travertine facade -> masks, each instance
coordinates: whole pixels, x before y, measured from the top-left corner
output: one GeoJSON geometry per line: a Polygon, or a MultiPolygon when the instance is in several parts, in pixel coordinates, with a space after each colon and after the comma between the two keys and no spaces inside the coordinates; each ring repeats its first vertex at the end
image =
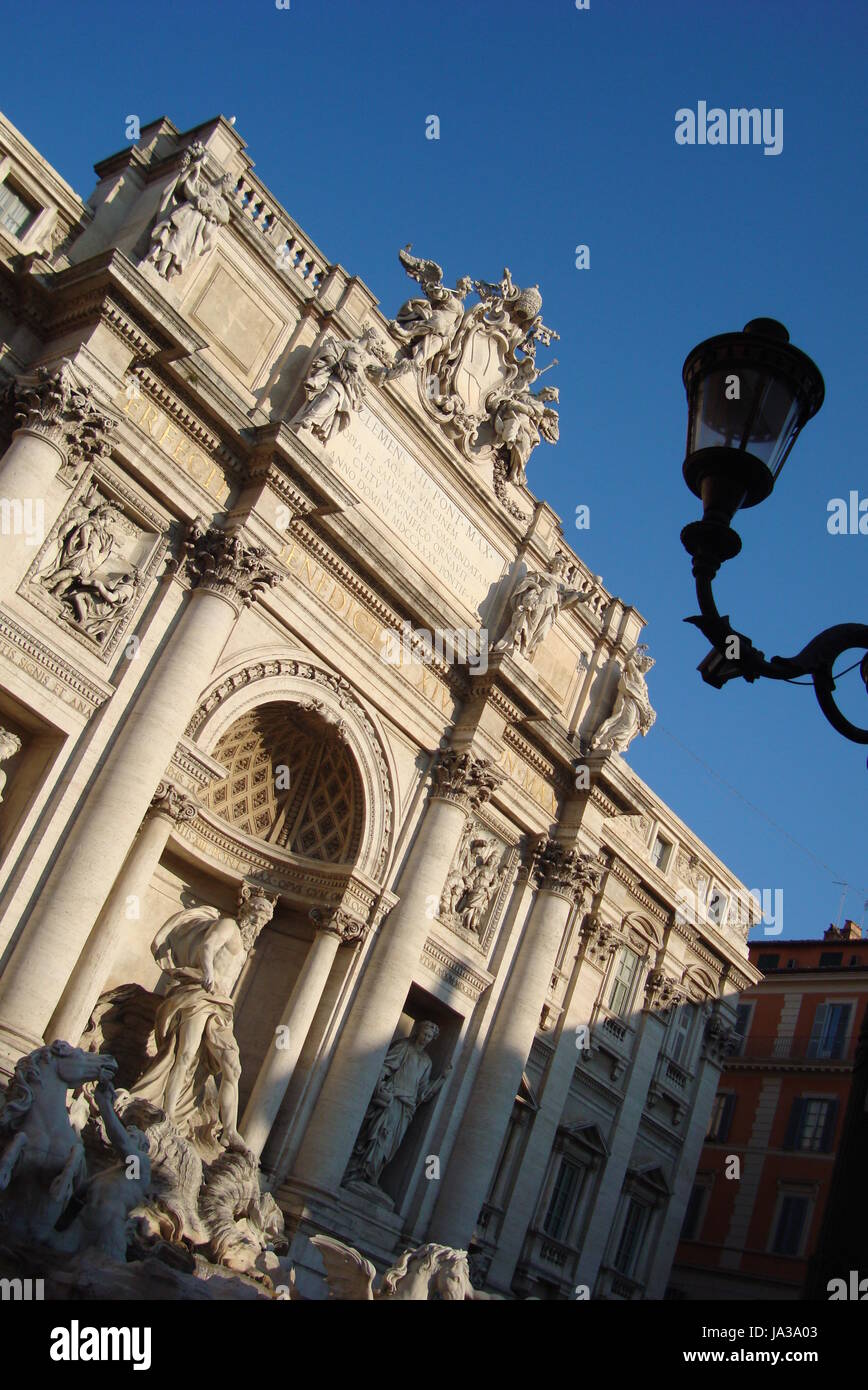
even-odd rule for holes
{"type": "Polygon", "coordinates": [[[324,1291],[314,1233],[347,1241],[385,1270],[405,1248],[433,1242],[469,1250],[475,1284],[491,1291],[624,1298],[662,1296],[710,1109],[737,992],[758,977],[746,958],[743,886],[631,770],[621,754],[653,724],[640,612],[608,592],[566,543],[557,516],[526,487],[557,435],[556,389],[532,390],[551,340],[536,287],[458,278],[405,249],[400,260],[422,292],[387,317],[366,284],[321,254],[255,176],[239,134],[221,117],[183,134],[165,119],[97,166],[98,186],[86,205],[8,123],[0,121],[0,180],[9,193],[0,225],[0,721],[2,725],[0,1061],[5,1074],[45,1038],[120,1054],[109,1023],[130,1009],[156,1032],[126,1082],[140,1111],[148,1097],[187,1134],[206,1116],[222,1164],[261,1162],[290,1233],[299,1289],[324,1291]],[[699,904],[691,922],[675,910],[688,891],[699,904]]]}

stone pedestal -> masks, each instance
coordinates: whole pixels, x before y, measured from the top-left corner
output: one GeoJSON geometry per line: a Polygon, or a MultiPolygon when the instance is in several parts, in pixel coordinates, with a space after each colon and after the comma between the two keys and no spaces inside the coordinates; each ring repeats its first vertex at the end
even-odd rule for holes
{"type": "Polygon", "coordinates": [[[365,969],[359,990],[348,1016],[326,1078],[293,1167],[293,1176],[303,1183],[336,1193],[402,1011],[412,977],[417,971],[429,923],[426,913],[430,901],[438,902],[470,809],[490,796],[497,780],[484,761],[451,751],[442,754],[434,772],[434,786],[431,798],[396,890],[400,901],[386,920],[365,969]]]}
{"type": "Polygon", "coordinates": [[[549,840],[539,848],[534,873],[539,890],[487,1043],[455,1146],[446,1163],[440,1193],[429,1232],[430,1239],[463,1249],[470,1242],[490,1181],[532,1043],[537,1030],[561,939],[573,904],[596,883],[598,875],[591,869],[587,856],[549,840]]]}

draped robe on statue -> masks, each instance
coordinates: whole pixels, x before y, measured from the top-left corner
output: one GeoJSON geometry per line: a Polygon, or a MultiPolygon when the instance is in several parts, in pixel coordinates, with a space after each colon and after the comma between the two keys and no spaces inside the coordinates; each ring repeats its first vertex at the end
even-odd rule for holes
{"type": "Polygon", "coordinates": [[[402,1038],[392,1044],[386,1056],[382,1073],[350,1162],[349,1176],[376,1185],[383,1169],[397,1153],[417,1108],[428,1096],[428,1086],[432,1065],[431,1060],[411,1038],[402,1038]]]}

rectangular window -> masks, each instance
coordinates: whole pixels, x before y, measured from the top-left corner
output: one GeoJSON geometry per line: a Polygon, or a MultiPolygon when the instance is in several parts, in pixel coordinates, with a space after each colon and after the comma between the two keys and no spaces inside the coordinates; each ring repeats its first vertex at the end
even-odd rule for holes
{"type": "Polygon", "coordinates": [[[837,1099],[799,1097],[793,1100],[784,1141],[784,1148],[793,1151],[824,1153],[831,1152],[835,1129],[838,1103],[837,1099]]]}
{"type": "Polygon", "coordinates": [[[582,1184],[584,1170],[580,1165],[563,1158],[557,1177],[543,1225],[544,1232],[555,1240],[563,1238],[567,1232],[576,1200],[582,1184]]]}
{"type": "Polygon", "coordinates": [[[632,1001],[633,987],[639,965],[640,956],[628,947],[623,947],[619,955],[612,984],[608,1005],[611,1011],[621,1017],[626,1014],[632,1001]]]}
{"type": "Polygon", "coordinates": [[[839,1059],[843,1057],[846,1044],[852,1006],[848,1004],[824,1003],[817,1007],[808,1048],[808,1059],[839,1059]]]}
{"type": "Polygon", "coordinates": [[[0,186],[0,224],[6,231],[19,238],[34,221],[39,209],[31,203],[16,189],[7,182],[2,182],[0,186]]]}
{"type": "Polygon", "coordinates": [[[743,1051],[752,1016],[753,1004],[739,1004],[736,1009],[736,1016],[733,1028],[733,1034],[731,1046],[731,1055],[736,1056],[741,1055],[743,1051]]]}
{"type": "Polygon", "coordinates": [[[724,1142],[728,1139],[736,1103],[736,1095],[732,1093],[718,1093],[715,1099],[708,1131],[706,1137],[710,1142],[724,1142]]]}
{"type": "Polygon", "coordinates": [[[843,952],[839,951],[827,952],[820,952],[819,963],[819,968],[837,968],[842,966],[843,962],[843,952]]]}
{"type": "Polygon", "coordinates": [[[780,958],[778,953],[762,953],[758,955],[757,966],[760,971],[764,973],[774,970],[778,968],[780,958]]]}
{"type": "Polygon", "coordinates": [[[652,861],[661,871],[665,871],[668,865],[670,855],[672,848],[672,844],[659,835],[655,839],[651,854],[652,861]]]}
{"type": "Polygon", "coordinates": [[[695,1183],[686,1207],[684,1219],[680,1235],[680,1239],[689,1241],[697,1238],[700,1228],[706,1195],[709,1189],[707,1181],[695,1183]]]}
{"type": "Polygon", "coordinates": [[[650,1208],[631,1198],[614,1261],[614,1268],[621,1274],[629,1278],[634,1273],[647,1227],[650,1214],[650,1208]]]}
{"type": "Polygon", "coordinates": [[[802,1237],[809,1209],[809,1198],[801,1195],[787,1195],[782,1198],[772,1242],[772,1251],[779,1254],[795,1256],[800,1252],[802,1237]]]}
{"type": "Polygon", "coordinates": [[[694,1018],[694,1006],[688,1003],[681,1006],[676,1012],[670,1026],[671,1038],[669,1050],[669,1056],[675,1062],[683,1066],[687,1066],[689,1049],[689,1043],[692,1031],[694,1018]]]}

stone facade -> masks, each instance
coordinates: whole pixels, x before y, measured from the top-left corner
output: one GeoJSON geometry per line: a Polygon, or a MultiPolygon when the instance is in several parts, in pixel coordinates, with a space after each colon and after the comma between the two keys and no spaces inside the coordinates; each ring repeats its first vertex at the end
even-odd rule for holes
{"type": "Polygon", "coordinates": [[[56,1037],[99,1051],[105,1012],[131,986],[143,1018],[158,995],[157,1030],[194,967],[208,990],[210,930],[236,957],[216,1051],[224,1145],[237,1122],[285,1217],[299,1290],[316,1297],[325,1289],[313,1234],[350,1242],[383,1271],[403,1249],[435,1241],[468,1250],[477,1287],[544,1297],[662,1297],[739,993],[758,977],[747,957],[743,886],[630,768],[621,754],[653,724],[640,612],[609,593],[565,542],[558,516],[526,486],[557,438],[556,389],[533,389],[552,339],[537,288],[458,277],[406,250],[400,260],[420,292],[388,317],[368,287],[322,254],[255,176],[242,138],[222,117],[183,133],[164,119],[96,167],[98,186],[85,204],[12,126],[0,118],[0,173],[30,213],[0,230],[0,714],[4,782],[0,807],[0,1068],[56,1037]],[[274,905],[248,936],[240,889],[274,905]],[[200,937],[183,937],[193,909],[200,937]]]}

